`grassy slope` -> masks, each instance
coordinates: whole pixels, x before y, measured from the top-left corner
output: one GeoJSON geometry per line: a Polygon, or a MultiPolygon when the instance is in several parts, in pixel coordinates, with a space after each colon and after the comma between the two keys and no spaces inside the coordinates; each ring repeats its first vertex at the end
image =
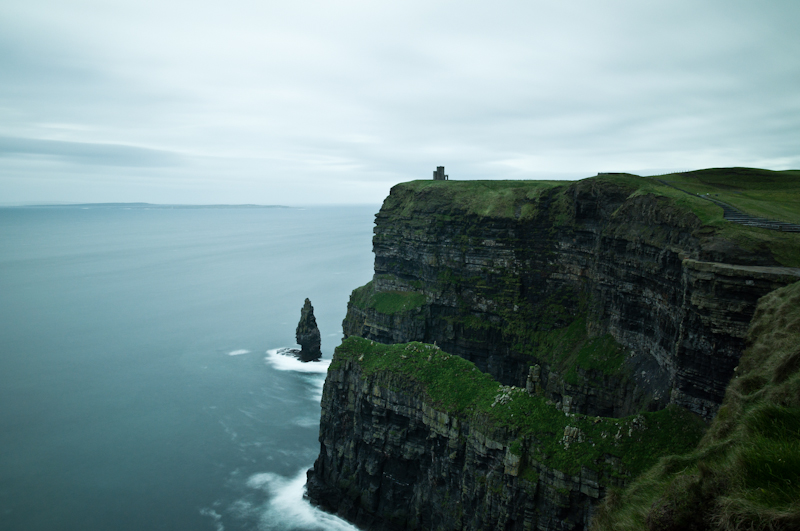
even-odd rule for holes
{"type": "Polygon", "coordinates": [[[550,364],[552,369],[560,373],[566,382],[575,385],[580,383],[577,373],[578,368],[588,371],[597,370],[607,375],[626,376],[627,372],[623,365],[627,353],[626,349],[609,334],[593,338],[588,335],[585,317],[579,317],[566,327],[530,334],[527,343],[515,345],[515,350],[528,353],[535,358],[550,364]]]}
{"type": "Polygon", "coordinates": [[[752,215],[800,224],[800,170],[776,171],[742,168],[726,168],[724,169],[711,169],[667,175],[660,178],[690,192],[710,195],[752,215]]]}
{"type": "MultiPolygon", "coordinates": [[[[693,193],[706,194],[725,202],[751,215],[800,224],[800,171],[796,170],[778,172],[774,171],[748,168],[718,168],[659,176],[658,178],[693,193]]],[[[769,249],[778,262],[785,266],[800,267],[800,233],[783,233],[770,230],[747,227],[725,221],[722,216],[722,209],[704,200],[692,197],[684,193],[693,203],[691,207],[705,225],[713,230],[715,235],[735,242],[744,249],[752,251],[762,248],[769,249]],[[699,209],[700,203],[707,203],[699,209]]]]}
{"type": "Polygon", "coordinates": [[[751,324],[748,339],[749,347],[741,358],[737,377],[730,383],[723,406],[698,448],[689,453],[665,458],[625,491],[609,495],[594,521],[593,530],[731,529],[800,529],[800,281],[763,297],[751,324]]]}
{"type": "Polygon", "coordinates": [[[350,302],[356,307],[362,309],[374,309],[383,314],[390,315],[397,313],[411,310],[422,306],[426,303],[426,298],[424,294],[416,292],[399,291],[377,292],[374,290],[372,280],[365,285],[354,290],[351,295],[350,302]]]}
{"type": "Polygon", "coordinates": [[[515,448],[529,460],[534,459],[568,473],[578,473],[582,465],[597,471],[616,475],[621,473],[606,462],[606,454],[619,457],[627,473],[635,476],[655,463],[660,456],[677,451],[686,451],[695,446],[705,428],[701,421],[685,411],[675,408],[619,419],[564,414],[541,397],[531,395],[519,388],[503,387],[468,361],[446,353],[434,346],[421,343],[386,345],[372,342],[361,338],[350,337],[337,348],[330,370],[337,370],[346,359],[357,361],[361,365],[363,378],[379,376],[384,385],[421,394],[436,409],[472,422],[473,426],[487,425],[509,429],[519,442],[515,448]],[[579,428],[583,434],[583,442],[573,443],[566,449],[563,441],[564,429],[568,426],[579,428]]]}

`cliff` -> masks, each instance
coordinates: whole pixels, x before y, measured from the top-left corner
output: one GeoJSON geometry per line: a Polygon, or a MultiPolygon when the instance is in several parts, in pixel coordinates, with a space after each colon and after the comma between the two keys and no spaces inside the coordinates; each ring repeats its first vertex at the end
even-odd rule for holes
{"type": "Polygon", "coordinates": [[[353,292],[343,326],[346,337],[359,336],[385,343],[416,341],[433,343],[472,362],[504,384],[525,387],[533,366],[539,365],[537,386],[569,411],[606,416],[626,416],[642,409],[657,410],[672,402],[710,419],[715,415],[743,348],[746,331],[759,297],[798,278],[793,256],[787,260],[785,249],[800,246],[800,235],[779,234],[755,228],[730,229],[718,206],[647,179],[625,175],[589,179],[566,185],[537,182],[413,182],[395,186],[377,216],[374,239],[375,275],[371,283],[353,292]]]}
{"type": "MultiPolygon", "coordinates": [[[[694,172],[654,180],[618,173],[571,183],[523,182],[413,182],[395,186],[376,217],[374,279],[352,293],[343,327],[346,339],[336,351],[323,391],[319,457],[308,476],[309,499],[367,529],[506,529],[575,530],[587,527],[600,499],[617,500],[624,488],[662,457],[690,452],[704,429],[701,420],[714,420],[747,343],[748,327],[760,297],[800,279],[800,235],[730,224],[717,204],[663,183],[676,182],[697,192],[727,186],[742,209],[760,214],[757,200],[769,191],[745,197],[732,184],[752,183],[762,178],[800,180],[781,173],[741,169],[694,172]]],[[[653,529],[678,529],[670,519],[682,501],[675,497],[662,499],[663,517],[653,529]]],[[[619,507],[606,504],[601,513],[611,523],[619,507]]]]}
{"type": "Polygon", "coordinates": [[[690,452],[665,458],[628,488],[606,498],[593,522],[593,531],[621,531],[647,529],[655,531],[680,530],[704,531],[743,530],[800,530],[800,282],[769,294],[760,300],[747,336],[747,348],[728,388],[723,405],[698,447],[690,452]]]}
{"type": "Polygon", "coordinates": [[[469,362],[431,345],[416,343],[389,346],[358,338],[348,338],[337,348],[324,385],[320,436],[321,452],[308,476],[308,496],[315,503],[367,529],[522,529],[560,530],[583,529],[590,519],[594,505],[611,485],[622,485],[653,464],[660,455],[690,450],[703,432],[703,423],[678,407],[616,420],[563,413],[545,399],[522,389],[503,386],[469,362]]]}

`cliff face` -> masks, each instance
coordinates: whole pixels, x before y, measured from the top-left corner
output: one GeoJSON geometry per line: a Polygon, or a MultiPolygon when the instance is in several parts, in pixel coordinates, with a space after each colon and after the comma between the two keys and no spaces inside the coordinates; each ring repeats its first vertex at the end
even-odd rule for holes
{"type": "Polygon", "coordinates": [[[630,180],[585,180],[569,186],[504,189],[470,183],[409,183],[394,187],[376,218],[374,241],[375,275],[372,283],[353,293],[343,325],[345,336],[359,336],[385,343],[420,341],[435,344],[472,362],[502,383],[524,387],[533,384],[568,412],[621,417],[645,408],[655,410],[672,402],[711,419],[715,415],[743,348],[746,330],[759,297],[798,278],[798,270],[778,267],[770,253],[757,246],[746,250],[718,236],[686,208],[665,197],[634,192],[630,180]],[[606,335],[617,344],[606,349],[607,363],[594,363],[580,353],[606,335]],[[573,356],[552,356],[558,349],[573,356]]]}
{"type": "MultiPolygon", "coordinates": [[[[688,410],[706,419],[715,417],[745,345],[746,333],[759,297],[800,278],[800,270],[781,266],[778,259],[796,266],[800,235],[770,235],[761,229],[729,227],[710,202],[636,176],[618,175],[570,184],[507,182],[416,182],[395,186],[377,216],[374,239],[375,275],[371,282],[353,292],[343,326],[346,339],[336,351],[322,394],[321,453],[307,479],[310,500],[368,529],[538,529],[543,531],[585,529],[597,503],[611,486],[624,486],[664,456],[685,453],[695,447],[704,426],[688,410]]],[[[677,494],[654,509],[670,511],[683,499],[677,494]]],[[[664,462],[665,475],[684,462],[680,456],[664,462]]],[[[607,499],[602,517],[616,519],[607,499]]],[[[717,419],[729,414],[724,406],[717,419]]]]}
{"type": "Polygon", "coordinates": [[[416,343],[389,347],[353,337],[337,348],[323,391],[319,457],[308,474],[308,497],[315,503],[367,529],[448,529],[563,530],[584,529],[593,513],[593,507],[611,485],[621,486],[664,453],[689,449],[696,443],[703,428],[678,408],[621,419],[600,419],[571,414],[566,415],[545,399],[517,388],[504,387],[476,369],[474,365],[433,346],[416,343]]]}
{"type": "Polygon", "coordinates": [[[746,350],[740,360],[735,377],[729,385],[723,405],[697,448],[687,454],[665,458],[626,489],[606,498],[593,519],[591,528],[597,531],[678,530],[721,531],[735,529],[770,530],[800,530],[800,347],[800,281],[769,294],[760,300],[748,332],[746,350]]]}

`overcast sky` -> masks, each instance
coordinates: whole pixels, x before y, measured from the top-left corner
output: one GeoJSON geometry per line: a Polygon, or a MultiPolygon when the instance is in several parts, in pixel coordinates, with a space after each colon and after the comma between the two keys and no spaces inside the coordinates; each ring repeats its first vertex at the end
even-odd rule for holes
{"type": "Polygon", "coordinates": [[[380,203],[394,183],[430,177],[436,165],[444,165],[451,179],[575,179],[610,170],[644,174],[722,166],[749,166],[776,169],[800,168],[800,0],[745,1],[455,1],[141,0],[3,0],[0,4],[0,203],[49,202],[255,203],[259,204],[380,203]]]}

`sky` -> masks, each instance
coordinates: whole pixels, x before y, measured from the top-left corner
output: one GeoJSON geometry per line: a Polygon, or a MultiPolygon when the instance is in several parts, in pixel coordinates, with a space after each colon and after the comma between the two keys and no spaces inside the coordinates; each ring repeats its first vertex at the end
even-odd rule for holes
{"type": "Polygon", "coordinates": [[[616,170],[646,175],[711,167],[746,166],[779,170],[800,168],[800,4],[797,0],[745,1],[736,0],[440,1],[108,0],[3,0],[0,4],[0,204],[71,202],[138,202],[192,204],[379,204],[395,183],[430,178],[435,167],[443,164],[451,179],[578,179],[616,170]]]}

